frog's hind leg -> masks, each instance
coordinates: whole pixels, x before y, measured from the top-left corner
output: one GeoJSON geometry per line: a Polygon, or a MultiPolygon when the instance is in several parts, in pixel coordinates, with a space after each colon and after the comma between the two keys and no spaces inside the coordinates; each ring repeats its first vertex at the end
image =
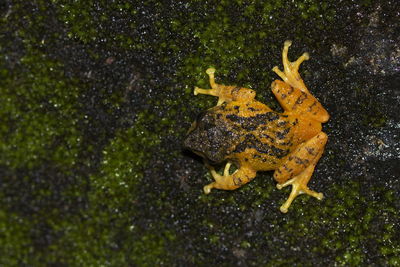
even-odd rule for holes
{"type": "Polygon", "coordinates": [[[215,180],[215,181],[205,186],[204,185],[204,190],[205,194],[209,194],[212,188],[226,190],[233,190],[238,188],[252,180],[256,176],[256,172],[248,168],[244,167],[238,169],[233,173],[231,175],[229,171],[232,164],[231,162],[227,162],[224,169],[223,175],[218,174],[212,166],[206,164],[209,169],[211,174],[215,180]]]}
{"type": "Polygon", "coordinates": [[[329,120],[329,114],[315,97],[309,93],[306,93],[297,88],[293,88],[288,84],[280,80],[276,80],[271,84],[271,88],[278,101],[285,111],[288,112],[308,117],[322,123],[329,120]]]}
{"type": "Polygon", "coordinates": [[[314,169],[324,150],[324,147],[327,141],[327,135],[322,132],[302,144],[288,156],[286,160],[281,167],[276,170],[274,174],[274,178],[278,183],[276,188],[281,189],[289,185],[292,185],[292,190],[290,195],[284,204],[280,208],[281,212],[286,213],[292,202],[297,196],[304,193],[312,196],[320,200],[323,198],[323,194],[309,189],[307,185],[313,173],[314,169]]]}
{"type": "Polygon", "coordinates": [[[286,40],[282,56],[284,68],[284,72],[280,71],[278,67],[274,67],[273,69],[284,81],[277,80],[272,83],[271,86],[272,91],[283,108],[287,111],[297,114],[306,116],[320,122],[326,122],[329,118],[329,114],[315,97],[309,92],[299,74],[298,70],[301,63],[309,58],[308,54],[306,52],[294,62],[289,62],[287,55],[288,49],[291,44],[291,42],[286,40]]]}

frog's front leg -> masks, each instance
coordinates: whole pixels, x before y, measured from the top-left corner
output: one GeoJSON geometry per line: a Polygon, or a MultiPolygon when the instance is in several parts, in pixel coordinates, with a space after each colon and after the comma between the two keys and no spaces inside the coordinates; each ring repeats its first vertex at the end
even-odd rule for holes
{"type": "Polygon", "coordinates": [[[216,96],[219,98],[217,103],[217,107],[218,106],[225,102],[229,102],[233,100],[237,101],[238,100],[246,100],[248,101],[253,100],[256,94],[255,91],[247,88],[243,88],[235,86],[227,86],[220,84],[216,84],[214,75],[216,69],[210,68],[206,70],[207,75],[208,73],[211,89],[204,89],[195,87],[194,91],[194,95],[201,94],[216,96]]]}
{"type": "Polygon", "coordinates": [[[323,198],[323,194],[309,189],[307,185],[313,173],[314,169],[324,150],[324,147],[327,141],[327,135],[321,131],[319,134],[302,144],[291,153],[288,156],[283,164],[275,171],[274,176],[275,179],[278,183],[276,188],[281,189],[289,185],[292,185],[292,190],[290,195],[284,204],[280,208],[281,212],[286,213],[292,202],[297,196],[304,193],[312,196],[320,200],[323,198]]]}
{"type": "Polygon", "coordinates": [[[242,166],[230,175],[229,171],[232,164],[231,162],[227,162],[224,170],[223,175],[218,174],[212,166],[206,164],[209,169],[211,174],[215,180],[215,181],[205,186],[204,185],[204,190],[205,194],[209,194],[212,188],[227,190],[232,190],[236,189],[252,180],[256,175],[256,171],[252,170],[252,169],[245,166],[242,166]]]}

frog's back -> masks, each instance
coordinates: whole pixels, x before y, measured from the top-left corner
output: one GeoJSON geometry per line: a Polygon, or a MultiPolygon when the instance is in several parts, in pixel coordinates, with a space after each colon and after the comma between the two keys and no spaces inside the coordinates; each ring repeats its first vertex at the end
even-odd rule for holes
{"type": "Polygon", "coordinates": [[[214,107],[199,115],[191,130],[189,131],[185,141],[185,146],[195,152],[213,162],[222,162],[228,159],[241,165],[244,164],[251,166],[257,170],[271,170],[279,166],[282,160],[294,148],[293,139],[293,125],[297,123],[295,118],[288,115],[277,113],[264,104],[255,100],[244,103],[233,101],[214,107]]]}
{"type": "Polygon", "coordinates": [[[220,119],[225,121],[225,124],[229,124],[237,137],[226,152],[226,158],[236,161],[240,164],[247,164],[258,170],[271,170],[277,167],[283,158],[290,152],[292,147],[293,134],[292,127],[295,122],[294,118],[274,111],[267,106],[257,101],[253,101],[243,104],[233,101],[219,107],[215,111],[220,119]]]}

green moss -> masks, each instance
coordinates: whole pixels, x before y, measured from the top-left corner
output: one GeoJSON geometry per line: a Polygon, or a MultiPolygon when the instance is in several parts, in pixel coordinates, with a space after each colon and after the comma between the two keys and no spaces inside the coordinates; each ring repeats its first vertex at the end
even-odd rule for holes
{"type": "MultiPolygon", "coordinates": [[[[337,185],[333,186],[333,190],[326,192],[326,198],[322,201],[317,203],[313,203],[312,208],[306,203],[298,203],[316,201],[312,198],[305,200],[306,198],[296,199],[291,208],[290,213],[286,214],[288,218],[282,226],[282,222],[277,222],[285,231],[290,232],[290,238],[284,239],[288,243],[289,247],[294,246],[304,238],[316,245],[311,248],[316,255],[336,255],[336,264],[348,266],[359,266],[366,262],[367,256],[363,251],[363,245],[373,242],[375,246],[380,247],[381,253],[380,257],[386,257],[386,255],[398,255],[398,241],[394,230],[387,230],[396,228],[395,223],[399,219],[399,214],[390,208],[393,203],[371,202],[366,204],[366,200],[360,196],[360,186],[358,182],[349,182],[344,185],[337,185]],[[376,231],[387,233],[379,237],[375,235],[376,231]],[[329,222],[329,228],[326,233],[324,227],[329,222]],[[386,220],[387,224],[381,224],[382,220],[386,220]],[[364,215],[360,220],[359,216],[360,213],[364,215]],[[309,222],[313,222],[311,228],[309,222]],[[318,208],[314,205],[318,203],[318,208]],[[320,231],[325,231],[322,235],[320,231]]],[[[265,232],[266,240],[272,239],[276,232],[265,232]]],[[[280,258],[270,262],[273,266],[281,262],[280,258]]],[[[385,189],[376,189],[377,193],[385,189]]],[[[382,262],[388,264],[388,258],[382,262]]]]}
{"type": "Polygon", "coordinates": [[[93,42],[103,42],[108,46],[114,48],[119,47],[127,49],[145,50],[147,44],[136,31],[138,27],[138,23],[141,23],[141,17],[138,13],[137,5],[127,3],[100,1],[90,1],[84,3],[80,2],[68,3],[64,3],[58,6],[58,18],[67,26],[68,30],[67,36],[72,39],[77,39],[86,44],[93,42]],[[116,14],[125,18],[129,18],[129,22],[125,25],[124,23],[125,30],[115,32],[113,36],[109,36],[109,34],[106,30],[108,25],[110,25],[115,18],[116,14]],[[108,11],[98,14],[99,9],[108,11]]]}
{"type": "Polygon", "coordinates": [[[27,256],[31,253],[32,249],[31,244],[32,240],[29,236],[30,228],[31,226],[29,222],[24,221],[13,213],[4,211],[3,204],[0,210],[0,252],[2,256],[0,258],[0,265],[5,266],[15,266],[28,265],[33,263],[28,260],[27,256]]]}
{"type": "Polygon", "coordinates": [[[164,257],[166,253],[164,249],[169,239],[165,236],[169,233],[160,228],[155,231],[139,231],[133,225],[129,226],[120,222],[125,222],[126,216],[121,217],[117,217],[113,214],[104,212],[91,213],[92,219],[82,223],[68,226],[68,235],[62,238],[62,242],[57,245],[63,247],[63,251],[53,253],[58,257],[58,262],[75,266],[102,266],[106,265],[113,266],[126,266],[130,265],[145,266],[153,266],[167,263],[168,259],[164,257]],[[114,227],[121,227],[118,230],[114,227]]]}
{"type": "Polygon", "coordinates": [[[77,125],[82,116],[78,114],[79,105],[78,103],[79,89],[75,81],[66,79],[63,72],[62,65],[43,56],[35,49],[21,58],[22,66],[26,71],[22,75],[17,69],[11,73],[4,72],[0,73],[2,82],[0,103],[1,107],[0,114],[1,121],[0,132],[0,163],[13,169],[25,167],[32,168],[45,161],[53,161],[61,167],[67,169],[76,164],[76,160],[82,138],[77,129],[77,125]]]}
{"type": "Polygon", "coordinates": [[[220,240],[220,237],[216,235],[211,235],[209,238],[210,243],[215,244],[219,244],[220,240]]]}
{"type": "Polygon", "coordinates": [[[363,117],[363,123],[364,125],[376,128],[380,128],[385,126],[387,122],[387,119],[385,115],[378,111],[376,113],[372,114],[364,114],[363,117]]]}
{"type": "Polygon", "coordinates": [[[163,259],[163,255],[165,255],[165,249],[164,251],[165,242],[163,238],[157,235],[148,233],[148,234],[141,237],[141,239],[136,241],[134,245],[134,248],[132,252],[133,258],[133,262],[139,266],[156,266],[161,264],[165,264],[165,259],[163,259]]]}
{"type": "Polygon", "coordinates": [[[60,229],[64,229],[64,235],[54,247],[63,247],[63,251],[52,251],[59,262],[75,265],[96,266],[108,265],[115,266],[125,266],[131,264],[143,266],[154,266],[166,261],[160,256],[164,254],[165,240],[173,240],[175,235],[165,230],[160,226],[155,227],[157,234],[153,234],[155,230],[143,231],[137,227],[129,214],[136,214],[135,203],[138,197],[138,188],[141,184],[145,167],[149,162],[151,155],[150,151],[159,144],[160,140],[158,134],[150,132],[143,126],[147,116],[144,114],[139,116],[134,125],[127,129],[117,131],[115,136],[103,150],[103,159],[99,168],[99,172],[90,176],[90,184],[91,188],[88,193],[89,209],[85,211],[83,220],[78,217],[71,218],[75,223],[68,221],[63,221],[60,229]]]}
{"type": "Polygon", "coordinates": [[[251,247],[251,243],[247,241],[243,241],[240,243],[240,247],[245,248],[250,248],[251,247]]]}
{"type": "Polygon", "coordinates": [[[96,26],[97,22],[94,18],[92,14],[94,11],[94,1],[88,1],[83,5],[77,2],[67,4],[63,3],[60,7],[60,18],[65,24],[69,26],[68,38],[77,38],[86,43],[94,41],[99,37],[99,33],[96,26]]]}
{"type": "Polygon", "coordinates": [[[102,199],[104,198],[115,201],[120,201],[119,196],[132,196],[136,186],[140,183],[143,176],[143,171],[151,156],[151,152],[160,142],[160,137],[157,133],[148,131],[143,124],[152,116],[144,112],[138,115],[138,118],[134,125],[128,129],[118,131],[115,137],[103,151],[103,159],[100,168],[100,174],[91,177],[94,196],[93,202],[97,202],[97,198],[102,199]]]}

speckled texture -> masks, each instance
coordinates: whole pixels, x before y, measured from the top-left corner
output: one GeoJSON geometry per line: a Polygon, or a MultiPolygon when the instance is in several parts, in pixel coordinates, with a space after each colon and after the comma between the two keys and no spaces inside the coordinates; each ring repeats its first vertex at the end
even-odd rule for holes
{"type": "Polygon", "coordinates": [[[400,264],[400,142],[399,137],[400,71],[399,2],[395,1],[344,1],[331,5],[331,1],[221,1],[217,5],[207,1],[77,1],[6,1],[0,4],[0,266],[202,266],[251,266],[308,265],[383,266],[400,264]],[[213,106],[215,99],[206,96],[192,97],[193,86],[207,87],[206,69],[211,66],[217,68],[219,81],[226,84],[238,84],[256,90],[259,100],[278,110],[279,106],[268,88],[276,77],[270,69],[280,63],[281,46],[286,39],[294,40],[290,53],[291,60],[307,50],[312,58],[300,69],[305,82],[331,114],[331,120],[323,127],[329,138],[325,153],[317,167],[310,186],[327,197],[320,202],[303,195],[296,199],[287,215],[280,214],[279,209],[290,189],[277,190],[270,172],[260,173],[254,181],[235,192],[217,191],[205,196],[201,187],[211,179],[199,158],[181,149],[184,135],[199,112],[213,106]]]}

